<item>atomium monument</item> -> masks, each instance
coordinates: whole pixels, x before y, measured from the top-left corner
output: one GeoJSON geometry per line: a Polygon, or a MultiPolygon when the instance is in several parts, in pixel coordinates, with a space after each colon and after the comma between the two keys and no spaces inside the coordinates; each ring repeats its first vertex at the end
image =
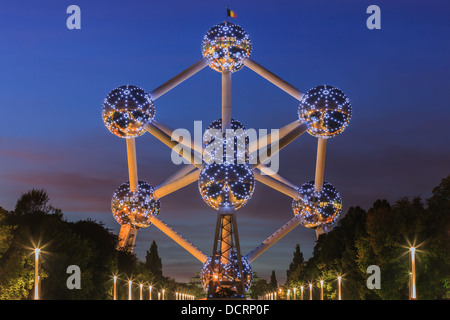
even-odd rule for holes
{"type": "Polygon", "coordinates": [[[111,91],[104,100],[102,111],[103,122],[110,132],[126,141],[128,162],[129,180],[117,188],[111,202],[112,213],[121,226],[118,246],[132,251],[138,230],[154,225],[190,253],[202,263],[201,281],[209,299],[222,298],[245,298],[245,294],[252,284],[252,274],[251,263],[274,244],[299,225],[316,230],[317,235],[331,228],[342,212],[342,199],[334,186],[324,180],[325,156],[327,140],[341,134],[349,124],[352,112],[349,100],[341,90],[329,85],[319,85],[303,93],[251,59],[252,45],[249,35],[240,26],[226,21],[211,28],[204,37],[200,48],[204,58],[149,93],[134,85],[123,85],[111,91]],[[182,82],[202,70],[207,66],[220,73],[222,78],[222,108],[221,117],[209,125],[203,137],[203,145],[197,145],[191,140],[191,153],[179,152],[189,162],[167,179],[154,187],[138,179],[135,139],[148,132],[173,150],[179,142],[171,140],[173,129],[155,119],[155,101],[182,82]],[[271,150],[267,137],[251,143],[246,136],[244,124],[231,117],[231,75],[245,67],[249,68],[299,101],[298,118],[279,129],[278,150],[271,150]],[[159,218],[161,198],[194,182],[198,182],[199,193],[207,205],[218,212],[212,256],[208,256],[171,228],[159,218]],[[270,236],[246,256],[241,254],[237,227],[236,212],[250,200],[255,190],[256,180],[292,198],[294,217],[270,236]],[[269,158],[305,132],[316,138],[318,142],[316,161],[315,179],[298,186],[267,167],[262,160],[250,161],[251,155],[265,148],[269,149],[269,158]],[[222,140],[208,134],[208,129],[216,129],[224,135],[230,130],[239,132],[230,144],[242,152],[212,154],[212,157],[224,157],[220,163],[211,162],[205,150],[212,147],[220,151],[222,140]],[[236,161],[237,156],[245,160],[240,163],[236,161]]]}

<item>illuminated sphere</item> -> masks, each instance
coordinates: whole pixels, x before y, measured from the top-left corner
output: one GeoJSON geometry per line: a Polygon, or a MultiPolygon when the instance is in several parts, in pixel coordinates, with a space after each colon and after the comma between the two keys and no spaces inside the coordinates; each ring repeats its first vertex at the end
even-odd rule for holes
{"type": "Polygon", "coordinates": [[[234,132],[228,137],[233,139],[233,145],[229,147],[232,148],[227,156],[227,134],[231,134],[228,128],[228,132],[222,133],[222,118],[214,121],[207,127],[203,136],[203,141],[205,150],[204,159],[205,163],[209,164],[215,161],[218,163],[221,161],[224,163],[235,164],[243,164],[249,162],[249,140],[246,129],[240,121],[231,118],[231,128],[234,132]],[[220,154],[217,150],[222,150],[222,159],[220,159],[220,154]]]}
{"type": "Polygon", "coordinates": [[[349,100],[342,91],[334,87],[326,85],[322,85],[311,89],[305,94],[300,103],[299,110],[299,118],[304,121],[310,124],[310,127],[308,133],[318,138],[323,138],[325,139],[333,137],[343,132],[348,125],[351,118],[352,110],[349,100]]]}
{"type": "Polygon", "coordinates": [[[234,72],[239,70],[242,68],[244,59],[250,57],[252,46],[249,35],[239,26],[229,22],[225,22],[214,26],[207,32],[202,41],[202,56],[207,59],[211,68],[219,72],[227,71],[234,72]]]}
{"type": "Polygon", "coordinates": [[[239,271],[237,253],[232,250],[230,258],[231,262],[224,264],[220,261],[219,257],[216,257],[214,267],[212,267],[212,257],[208,257],[207,261],[203,264],[200,275],[202,286],[207,293],[211,282],[219,282],[219,287],[227,287],[237,291],[236,285],[231,283],[234,281],[240,281],[243,274],[244,282],[244,289],[246,293],[251,285],[253,278],[253,274],[252,269],[246,257],[241,255],[242,263],[242,276],[239,271]]]}
{"type": "Polygon", "coordinates": [[[299,215],[302,219],[301,224],[306,227],[314,229],[320,227],[329,226],[336,222],[342,211],[342,199],[336,189],[329,182],[324,182],[319,194],[315,190],[314,181],[309,181],[301,186],[299,189],[299,200],[293,200],[293,204],[292,204],[295,215],[299,215]]]}
{"type": "Polygon", "coordinates": [[[138,184],[138,188],[137,192],[131,192],[129,182],[123,183],[115,192],[112,199],[111,204],[112,213],[119,224],[130,224],[133,228],[138,229],[145,228],[151,225],[150,218],[154,215],[158,215],[160,208],[160,201],[153,196],[154,188],[147,183],[139,180],[138,184]]]}
{"type": "Polygon", "coordinates": [[[234,206],[235,210],[236,210],[244,206],[251,197],[254,191],[255,183],[253,172],[247,164],[222,164],[212,163],[204,167],[200,173],[198,182],[199,190],[205,202],[211,207],[218,210],[219,206],[234,206]]]}
{"type": "Polygon", "coordinates": [[[150,95],[140,88],[132,85],[124,85],[113,90],[108,94],[103,103],[102,110],[102,116],[105,126],[114,134],[119,137],[123,138],[138,137],[145,133],[144,125],[154,118],[155,113],[155,109],[150,95]]]}

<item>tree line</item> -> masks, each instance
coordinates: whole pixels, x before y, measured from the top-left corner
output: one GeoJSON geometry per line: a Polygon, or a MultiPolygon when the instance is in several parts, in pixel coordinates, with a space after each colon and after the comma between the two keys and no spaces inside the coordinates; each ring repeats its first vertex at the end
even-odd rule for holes
{"type": "Polygon", "coordinates": [[[283,288],[298,288],[302,285],[306,288],[311,282],[314,286],[313,295],[315,300],[319,298],[320,290],[317,285],[320,280],[324,281],[324,299],[337,299],[337,277],[342,275],[342,299],[371,299],[396,300],[409,298],[410,268],[409,247],[416,247],[416,279],[418,299],[450,299],[450,175],[433,189],[431,197],[423,201],[418,196],[412,199],[403,198],[391,204],[386,200],[376,200],[368,211],[358,207],[351,207],[346,214],[330,232],[320,235],[315,245],[312,257],[306,262],[298,244],[295,249],[292,262],[287,271],[287,281],[283,288]],[[369,276],[366,272],[369,265],[377,265],[381,272],[381,289],[368,289],[366,282],[369,276]]]}
{"type": "Polygon", "coordinates": [[[41,248],[39,272],[41,299],[85,299],[94,300],[113,299],[113,275],[118,276],[117,289],[118,299],[128,299],[128,280],[132,280],[134,284],[132,288],[134,298],[139,297],[139,283],[145,284],[145,299],[149,299],[148,286],[152,286],[153,299],[157,299],[157,293],[164,289],[166,299],[175,299],[175,292],[202,294],[203,290],[186,284],[178,283],[173,279],[163,276],[161,259],[158,254],[156,242],[152,242],[144,261],[139,260],[136,255],[125,250],[117,250],[117,237],[102,224],[89,219],[75,222],[66,221],[61,210],[53,207],[45,190],[33,189],[18,198],[14,211],[8,211],[0,207],[0,299],[7,300],[32,299],[34,284],[34,257],[33,250],[37,247],[41,248]],[[81,290],[68,289],[66,282],[69,275],[66,268],[71,265],[77,265],[81,271],[81,290]]]}

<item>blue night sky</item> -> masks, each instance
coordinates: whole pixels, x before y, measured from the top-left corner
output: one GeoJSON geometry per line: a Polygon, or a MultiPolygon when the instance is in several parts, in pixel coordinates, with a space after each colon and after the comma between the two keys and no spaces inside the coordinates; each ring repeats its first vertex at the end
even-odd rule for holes
{"type": "MultiPolygon", "coordinates": [[[[450,173],[449,131],[450,5],[445,1],[379,1],[351,0],[265,1],[257,0],[235,1],[42,1],[2,0],[0,7],[0,205],[11,211],[21,194],[33,188],[44,188],[49,194],[53,205],[62,209],[68,221],[90,218],[102,222],[116,234],[120,228],[110,212],[110,200],[115,189],[128,178],[125,141],[110,134],[101,120],[101,106],[105,97],[112,89],[123,84],[133,84],[150,91],[201,59],[200,42],[209,28],[225,19],[227,5],[238,14],[232,21],[248,31],[253,44],[252,59],[286,80],[303,92],[319,84],[331,84],[343,90],[352,102],[353,118],[344,133],[328,142],[325,179],[335,186],[344,200],[344,212],[357,204],[367,210],[376,199],[384,198],[392,202],[404,196],[428,198],[434,186],[450,173]],[[81,30],[68,30],[66,9],[71,3],[81,7],[81,30]],[[366,8],[374,3],[381,7],[381,30],[368,30],[366,8]]],[[[298,102],[247,68],[233,74],[232,94],[233,116],[249,128],[278,128],[297,119],[298,102]]],[[[172,127],[193,130],[194,121],[202,119],[204,127],[221,116],[221,76],[209,67],[155,101],[156,119],[172,127]]],[[[212,240],[216,218],[215,212],[204,203],[195,183],[162,199],[160,217],[209,255],[212,251],[212,240]]],[[[292,217],[291,199],[257,182],[253,198],[237,213],[242,251],[246,254],[292,217]]],[[[201,269],[200,263],[153,226],[139,232],[135,251],[142,259],[152,240],[157,240],[165,274],[184,282],[201,269]]],[[[253,270],[268,279],[272,269],[276,271],[279,282],[283,283],[296,243],[300,243],[306,258],[310,257],[316,240],[314,231],[298,227],[252,264],[253,270]]],[[[148,133],[137,139],[139,178],[155,186],[179,168],[170,162],[170,150],[148,133]]],[[[316,140],[306,133],[280,153],[281,174],[299,186],[314,178],[316,140]]]]}

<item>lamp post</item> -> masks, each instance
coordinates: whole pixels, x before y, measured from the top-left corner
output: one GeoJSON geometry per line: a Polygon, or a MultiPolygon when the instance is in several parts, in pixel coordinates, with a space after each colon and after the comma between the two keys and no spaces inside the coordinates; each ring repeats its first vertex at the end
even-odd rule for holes
{"type": "Polygon", "coordinates": [[[132,282],[130,279],[128,282],[128,290],[129,288],[128,292],[129,290],[128,295],[128,300],[132,300],[132,282]]]}
{"type": "Polygon", "coordinates": [[[410,249],[411,268],[411,294],[410,298],[411,300],[415,300],[417,299],[416,294],[416,279],[415,260],[415,249],[416,248],[412,247],[410,249]]]}
{"type": "Polygon", "coordinates": [[[117,300],[117,276],[114,276],[113,279],[113,300],[117,300]]]}
{"type": "Polygon", "coordinates": [[[341,300],[341,276],[338,276],[338,300],[341,300]]]}
{"type": "Polygon", "coordinates": [[[288,289],[287,292],[287,300],[290,300],[290,289],[288,289]]]}
{"type": "Polygon", "coordinates": [[[150,285],[149,288],[149,300],[152,300],[152,285],[150,285]]]}
{"type": "Polygon", "coordinates": [[[312,300],[312,285],[310,282],[309,286],[310,294],[310,300],[312,300]]]}
{"type": "Polygon", "coordinates": [[[293,289],[294,295],[293,299],[296,300],[296,293],[297,289],[294,287],[293,289]]]}
{"type": "Polygon", "coordinates": [[[143,300],[143,284],[140,284],[140,300],[143,300]]]}
{"type": "Polygon", "coordinates": [[[40,249],[37,248],[34,250],[35,254],[35,279],[34,283],[35,287],[35,292],[34,299],[37,300],[39,299],[39,257],[40,249]]]}
{"type": "Polygon", "coordinates": [[[162,289],[162,300],[165,300],[165,289],[162,289]]]}
{"type": "Polygon", "coordinates": [[[302,284],[301,289],[301,300],[303,300],[304,287],[302,284]]]}
{"type": "Polygon", "coordinates": [[[320,298],[322,301],[323,299],[323,285],[324,281],[322,280],[320,280],[321,293],[320,298]]]}

